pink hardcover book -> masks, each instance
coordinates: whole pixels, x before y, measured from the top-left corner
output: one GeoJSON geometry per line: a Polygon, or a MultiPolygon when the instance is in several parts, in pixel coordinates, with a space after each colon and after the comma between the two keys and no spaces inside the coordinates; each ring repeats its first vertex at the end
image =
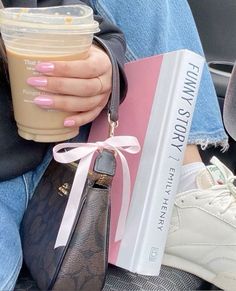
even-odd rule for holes
{"type": "MultiPolygon", "coordinates": [[[[120,105],[119,114],[119,125],[114,135],[131,136],[136,136],[141,146],[141,151],[135,155],[124,154],[129,164],[131,179],[131,199],[123,239],[115,242],[115,235],[121,204],[122,182],[122,175],[121,166],[118,159],[117,171],[112,186],[112,205],[109,255],[109,262],[133,272],[148,275],[158,275],[161,263],[168,231],[174,199],[177,189],[180,169],[187,140],[198,90],[204,61],[203,57],[188,50],[180,50],[139,60],[125,64],[125,69],[128,80],[128,91],[125,101],[120,105]]],[[[105,112],[96,119],[92,126],[88,142],[102,141],[106,139],[108,134],[108,127],[107,116],[105,112]]]]}

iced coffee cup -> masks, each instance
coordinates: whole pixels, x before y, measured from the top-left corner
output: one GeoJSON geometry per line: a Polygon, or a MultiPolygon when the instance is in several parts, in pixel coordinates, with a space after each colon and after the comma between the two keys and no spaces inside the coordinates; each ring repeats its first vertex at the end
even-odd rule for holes
{"type": "Polygon", "coordinates": [[[35,97],[44,93],[26,84],[27,77],[41,75],[35,69],[36,63],[61,60],[76,60],[86,58],[90,47],[92,43],[94,33],[99,30],[98,23],[94,21],[92,8],[82,5],[71,5],[69,6],[59,6],[44,8],[8,8],[0,10],[0,20],[2,37],[7,51],[9,72],[11,86],[13,107],[19,135],[25,139],[43,142],[54,142],[66,140],[76,136],[79,132],[78,128],[64,128],[64,119],[74,113],[41,108],[33,103],[35,97]]]}

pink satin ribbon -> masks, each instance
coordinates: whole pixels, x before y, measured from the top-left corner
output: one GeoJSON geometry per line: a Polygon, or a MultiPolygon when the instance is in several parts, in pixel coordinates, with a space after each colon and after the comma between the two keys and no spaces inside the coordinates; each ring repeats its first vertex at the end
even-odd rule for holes
{"type": "Polygon", "coordinates": [[[79,164],[77,168],[68,201],[66,207],[58,233],[54,248],[66,245],[73,227],[79,205],[90,166],[94,153],[98,150],[106,149],[115,151],[119,156],[121,161],[123,173],[123,181],[122,200],[121,207],[115,238],[116,242],[122,238],[124,232],[126,219],[128,212],[130,197],[130,175],[127,160],[121,151],[123,151],[134,155],[140,151],[140,146],[136,137],[130,136],[112,136],[104,141],[100,141],[93,143],[62,143],[55,146],[53,150],[54,159],[61,163],[68,163],[80,160],[79,164]],[[70,150],[66,151],[66,149],[73,148],[70,150]],[[65,151],[60,151],[64,149],[65,151]]]}

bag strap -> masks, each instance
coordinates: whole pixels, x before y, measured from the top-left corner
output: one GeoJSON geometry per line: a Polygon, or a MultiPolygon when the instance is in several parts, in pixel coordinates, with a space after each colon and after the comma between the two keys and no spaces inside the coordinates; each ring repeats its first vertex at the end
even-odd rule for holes
{"type": "Polygon", "coordinates": [[[109,135],[112,136],[114,135],[114,130],[118,125],[118,112],[120,101],[120,76],[119,69],[117,61],[109,47],[99,38],[96,36],[94,36],[95,41],[102,46],[103,49],[105,50],[109,57],[112,65],[112,90],[111,94],[110,99],[107,106],[108,108],[108,120],[110,127],[110,131],[109,135]]]}

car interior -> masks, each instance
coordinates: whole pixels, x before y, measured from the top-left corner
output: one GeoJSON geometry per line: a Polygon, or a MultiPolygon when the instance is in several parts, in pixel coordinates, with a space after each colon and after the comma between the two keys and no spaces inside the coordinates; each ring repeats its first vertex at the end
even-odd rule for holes
{"type": "MultiPolygon", "coordinates": [[[[224,99],[227,87],[236,57],[235,46],[236,48],[236,40],[234,36],[236,25],[235,15],[236,11],[236,2],[232,0],[203,0],[199,1],[195,0],[188,0],[189,4],[191,8],[198,30],[205,54],[206,59],[212,76],[221,110],[223,112],[224,99]]],[[[224,153],[221,152],[217,149],[211,148],[201,152],[204,161],[209,162],[209,160],[212,155],[216,155],[220,159],[234,172],[236,168],[236,161],[235,157],[236,149],[236,145],[233,139],[229,135],[229,141],[230,145],[229,150],[224,153]]]]}
{"type": "MultiPolygon", "coordinates": [[[[191,9],[196,22],[208,65],[212,76],[221,110],[223,110],[224,100],[229,80],[234,64],[236,57],[236,16],[236,0],[188,0],[191,9]]],[[[235,174],[236,170],[236,142],[229,136],[230,147],[228,151],[223,153],[218,150],[220,149],[210,148],[201,152],[202,157],[205,162],[209,163],[209,159],[214,155],[221,159],[235,174]]],[[[26,291],[38,290],[34,282],[30,277],[26,268],[24,266],[15,290],[28,290],[26,291]]],[[[220,290],[209,283],[205,282],[199,290],[220,290]]]]}

